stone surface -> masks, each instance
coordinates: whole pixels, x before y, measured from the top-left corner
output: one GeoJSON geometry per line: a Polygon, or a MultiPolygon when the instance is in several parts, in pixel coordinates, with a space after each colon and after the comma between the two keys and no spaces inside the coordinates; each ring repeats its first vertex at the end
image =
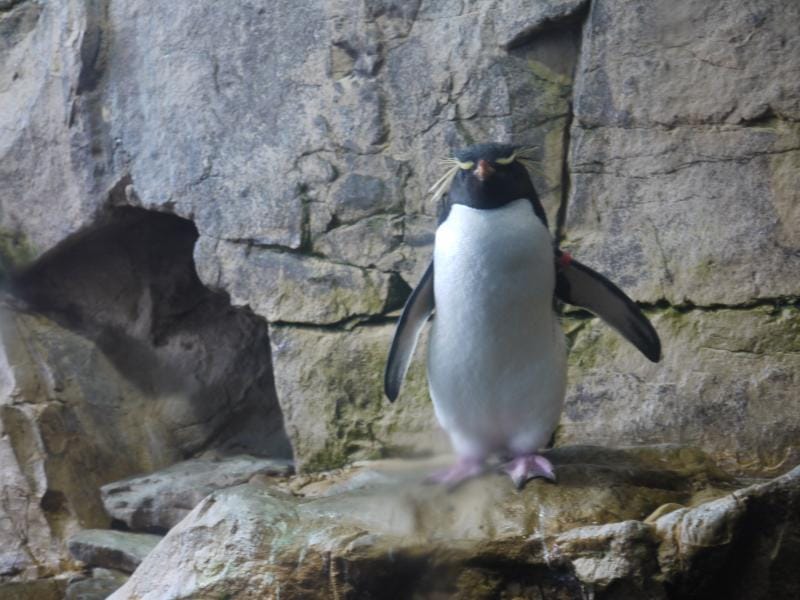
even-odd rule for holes
{"type": "Polygon", "coordinates": [[[613,331],[595,320],[577,322],[572,338],[567,399],[557,439],[558,444],[581,443],[588,439],[612,445],[650,441],[684,443],[690,440],[709,450],[721,463],[734,470],[777,474],[800,462],[800,406],[796,401],[800,370],[800,306],[775,309],[767,306],[745,310],[679,311],[665,310],[650,314],[663,340],[664,358],[660,364],[650,363],[613,331]]]}
{"type": "Polygon", "coordinates": [[[93,567],[102,567],[108,569],[114,569],[129,573],[133,572],[159,542],[162,536],[149,534],[110,530],[88,529],[76,533],[69,538],[68,547],[71,554],[75,559],[93,567]]]}
{"type": "Polygon", "coordinates": [[[0,104],[4,107],[0,115],[0,179],[3,183],[0,195],[0,256],[5,270],[10,266],[29,262],[93,221],[98,207],[95,197],[97,191],[108,187],[108,176],[91,151],[95,131],[83,114],[85,86],[79,85],[83,51],[98,39],[83,35],[93,18],[91,5],[77,1],[45,3],[23,1],[14,3],[0,14],[0,22],[2,57],[0,61],[0,104]]]}
{"type": "Polygon", "coordinates": [[[589,126],[633,127],[672,126],[683,124],[737,124],[772,115],[789,120],[800,118],[800,83],[796,76],[800,63],[800,42],[795,34],[800,15],[800,5],[769,0],[755,0],[743,11],[741,6],[719,1],[689,0],[676,5],[656,4],[641,0],[603,0],[593,3],[584,30],[584,44],[576,78],[575,110],[578,121],[589,126]]]}
{"type": "Polygon", "coordinates": [[[561,439],[607,443],[691,440],[704,446],[730,467],[771,473],[797,465],[800,413],[792,400],[800,341],[796,334],[800,237],[798,167],[800,147],[797,38],[792,33],[800,20],[798,4],[756,0],[746,10],[724,2],[687,1],[675,6],[631,0],[603,0],[592,3],[583,28],[583,45],[575,76],[568,168],[571,187],[566,205],[564,244],[580,260],[608,275],[637,300],[658,307],[656,325],[665,341],[664,363],[652,369],[610,332],[593,325],[577,333],[571,360],[573,367],[561,439]]]}
{"type": "Polygon", "coordinates": [[[800,268],[800,175],[800,123],[772,119],[751,127],[719,126],[660,128],[574,127],[570,161],[573,190],[569,200],[565,245],[581,260],[612,275],[637,300],[652,303],[663,300],[675,305],[739,305],[800,295],[796,274],[800,268]]]}
{"type": "Polygon", "coordinates": [[[114,519],[123,522],[131,529],[140,531],[167,530],[175,525],[206,496],[214,491],[244,483],[256,475],[286,475],[292,471],[291,461],[259,458],[245,455],[217,458],[199,458],[181,462],[148,474],[110,483],[101,487],[102,500],[107,513],[114,519]]]}
{"type": "Polygon", "coordinates": [[[317,258],[221,242],[215,245],[218,262],[213,268],[217,274],[213,280],[203,269],[199,273],[217,288],[229,289],[234,304],[247,304],[256,312],[275,322],[287,322],[328,324],[382,312],[383,308],[396,308],[397,301],[390,307],[390,279],[388,275],[354,266],[327,263],[317,258]]]}
{"type": "Polygon", "coordinates": [[[20,581],[0,582],[0,600],[63,600],[67,582],[65,579],[48,578],[29,581],[20,581]]]}
{"type": "Polygon", "coordinates": [[[798,40],[792,33],[800,19],[798,4],[758,0],[743,10],[723,2],[688,1],[675,7],[632,0],[606,0],[593,3],[584,30],[584,44],[575,80],[575,116],[569,162],[573,186],[568,203],[567,242],[584,261],[612,274],[640,301],[666,300],[672,304],[733,305],[800,294],[794,274],[800,266],[800,223],[796,208],[798,204],[797,166],[800,159],[800,93],[798,40]]]}
{"type": "Polygon", "coordinates": [[[381,457],[385,455],[411,456],[442,449],[447,445],[443,434],[438,429],[427,393],[427,383],[424,373],[425,344],[423,340],[405,382],[401,399],[391,404],[383,394],[383,368],[394,327],[387,325],[362,325],[353,330],[330,330],[284,326],[271,328],[271,336],[277,390],[288,433],[291,439],[298,470],[305,471],[343,465],[349,460],[381,457]]]}
{"type": "Polygon", "coordinates": [[[109,518],[101,504],[100,485],[163,467],[201,449],[213,448],[225,453],[246,451],[287,457],[290,452],[274,390],[266,325],[251,314],[232,309],[226,299],[203,288],[192,269],[191,249],[196,234],[190,223],[165,215],[149,215],[133,211],[60,249],[15,279],[15,290],[25,301],[3,297],[0,330],[0,442],[2,477],[0,481],[0,574],[54,574],[70,563],[62,541],[77,529],[109,526],[109,518]]]}
{"type": "Polygon", "coordinates": [[[96,568],[92,570],[90,577],[75,578],[69,582],[64,596],[64,600],[106,600],[109,596],[126,582],[130,575],[119,571],[101,568],[96,568]]]}
{"type": "Polygon", "coordinates": [[[700,452],[673,447],[612,450],[586,446],[551,451],[560,482],[555,485],[539,480],[517,493],[506,476],[486,475],[449,494],[439,487],[419,485],[431,463],[366,463],[333,476],[324,489],[308,483],[294,489],[295,497],[270,486],[248,484],[211,495],[168,535],[113,598],[172,599],[225,594],[232,598],[277,595],[287,598],[344,596],[425,597],[496,598],[505,595],[557,598],[653,598],[684,597],[703,582],[729,580],[730,598],[770,597],[760,590],[792,595],[800,585],[796,574],[785,571],[797,551],[797,504],[800,499],[800,469],[775,480],[726,494],[737,485],[700,452]],[[724,565],[758,551],[749,544],[752,535],[773,544],[748,574],[732,572],[724,565]],[[749,528],[760,512],[771,509],[778,536],[749,528]],[[650,525],[643,522],[647,515],[669,500],[685,505],[650,525]]]}
{"type": "MultiPolygon", "coordinates": [[[[119,402],[112,391],[96,390],[88,408],[97,420],[125,421],[136,433],[123,432],[136,445],[153,448],[154,456],[163,455],[132,472],[159,467],[211,445],[225,445],[250,451],[286,456],[290,453],[274,393],[266,323],[248,312],[233,310],[227,298],[204,288],[193,269],[192,250],[198,233],[190,221],[137,209],[119,208],[99,227],[53,253],[14,279],[14,291],[26,301],[26,309],[44,314],[78,336],[91,340],[83,352],[101,354],[130,390],[127,402],[119,402]]],[[[75,373],[85,362],[72,363],[58,350],[57,341],[45,363],[57,359],[65,361],[60,379],[74,378],[76,386],[103,386],[105,381],[82,381],[91,370],[75,373]]]]}

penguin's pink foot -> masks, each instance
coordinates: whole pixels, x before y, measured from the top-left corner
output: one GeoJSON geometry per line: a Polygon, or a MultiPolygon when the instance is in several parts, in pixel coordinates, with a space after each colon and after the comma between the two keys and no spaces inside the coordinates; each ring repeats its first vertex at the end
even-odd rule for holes
{"type": "Polygon", "coordinates": [[[553,466],[548,459],[538,454],[519,455],[501,467],[511,478],[517,489],[522,489],[528,480],[537,477],[542,477],[554,482],[556,479],[553,466]]]}
{"type": "Polygon", "coordinates": [[[455,464],[445,469],[440,470],[433,473],[425,479],[426,483],[442,484],[451,490],[455,488],[467,480],[480,475],[485,471],[484,461],[480,459],[470,458],[459,458],[455,464]]]}

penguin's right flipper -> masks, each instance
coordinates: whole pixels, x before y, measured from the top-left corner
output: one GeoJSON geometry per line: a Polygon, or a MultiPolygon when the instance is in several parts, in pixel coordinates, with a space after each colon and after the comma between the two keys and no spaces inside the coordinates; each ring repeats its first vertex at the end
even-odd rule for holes
{"type": "Polygon", "coordinates": [[[557,250],[556,285],[556,295],[561,301],[588,309],[615,329],[645,355],[651,362],[658,362],[661,357],[661,343],[657,333],[649,321],[634,302],[614,284],[602,275],[565,254],[557,250]]]}
{"type": "Polygon", "coordinates": [[[434,309],[433,272],[433,261],[431,261],[421,280],[408,299],[398,322],[390,350],[384,375],[384,391],[390,401],[394,401],[397,397],[411,360],[420,332],[434,309]]]}

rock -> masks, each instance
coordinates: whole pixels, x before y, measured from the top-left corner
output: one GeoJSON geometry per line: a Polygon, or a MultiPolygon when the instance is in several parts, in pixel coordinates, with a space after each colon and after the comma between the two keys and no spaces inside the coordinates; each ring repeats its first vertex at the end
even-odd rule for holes
{"type": "Polygon", "coordinates": [[[254,475],[287,475],[292,471],[291,461],[259,458],[245,455],[217,458],[199,458],[181,462],[146,475],[133,477],[102,486],[101,491],[104,506],[110,517],[125,523],[130,529],[147,531],[168,530],[176,524],[207,495],[214,491],[247,482],[254,475]]]}
{"type": "Polygon", "coordinates": [[[271,328],[271,339],[277,389],[298,470],[303,471],[315,470],[344,465],[348,460],[374,458],[386,455],[417,455],[443,449],[446,443],[438,430],[428,396],[423,364],[426,345],[422,344],[406,379],[400,399],[392,404],[383,394],[383,370],[394,326],[390,325],[362,325],[349,330],[284,326],[271,328]]]}
{"type": "MultiPolygon", "coordinates": [[[[335,483],[320,494],[303,496],[302,486],[294,497],[262,484],[240,486],[210,495],[168,535],[113,598],[185,598],[226,593],[232,598],[274,593],[277,588],[286,598],[377,595],[390,589],[399,597],[442,594],[466,598],[489,598],[538,586],[548,597],[671,598],[673,591],[663,581],[677,582],[679,592],[689,592],[680,578],[712,563],[695,555],[693,547],[678,545],[658,526],[640,521],[665,500],[683,504],[682,514],[712,512],[711,504],[732,507],[723,511],[737,535],[727,541],[711,533],[719,528],[697,517],[693,540],[719,540],[718,544],[702,548],[712,556],[742,557],[758,551],[747,544],[745,523],[766,507],[780,507],[773,522],[782,526],[783,536],[771,536],[773,553],[746,575],[753,584],[741,587],[749,594],[761,583],[785,593],[798,590],[798,576],[781,570],[796,549],[797,518],[791,512],[800,498],[800,471],[726,495],[737,483],[720,473],[701,452],[672,447],[615,450],[573,446],[549,452],[560,478],[557,485],[535,480],[518,494],[505,476],[487,475],[451,493],[419,482],[433,464],[390,461],[353,467],[334,476],[335,483]],[[683,562],[658,562],[666,548],[679,553],[683,562]],[[744,509],[733,508],[732,497],[738,498],[744,509]]],[[[717,565],[708,577],[742,581],[726,567],[717,565]]],[[[729,598],[751,597],[732,593],[729,598]]]]}
{"type": "Polygon", "coordinates": [[[693,508],[670,513],[655,521],[656,532],[662,540],[659,550],[659,561],[666,575],[666,581],[679,593],[695,593],[697,597],[760,598],[791,598],[800,594],[800,581],[794,567],[799,553],[800,526],[800,467],[771,481],[750,486],[718,499],[693,508]]]}
{"type": "Polygon", "coordinates": [[[121,531],[89,529],[81,531],[71,536],[68,541],[69,550],[74,558],[90,566],[114,569],[129,573],[133,572],[159,542],[162,537],[157,535],[121,531]]]}
{"type": "Polygon", "coordinates": [[[578,579],[594,593],[605,591],[613,585],[617,586],[616,595],[621,587],[633,598],[635,593],[641,597],[654,598],[667,598],[665,591],[657,580],[659,566],[653,551],[657,541],[652,528],[640,521],[629,520],[604,525],[580,527],[568,531],[558,536],[555,543],[560,552],[569,556],[578,579]]]}
{"type": "Polygon", "coordinates": [[[397,248],[403,240],[403,221],[400,217],[375,216],[358,221],[354,224],[337,227],[319,237],[314,243],[314,248],[328,257],[361,267],[373,267],[380,263],[383,258],[397,248]]]}
{"type": "Polygon", "coordinates": [[[566,246],[580,260],[608,274],[639,301],[653,303],[664,300],[673,305],[741,305],[796,296],[800,291],[794,274],[800,269],[800,223],[795,208],[800,200],[798,168],[800,164],[800,124],[772,119],[753,127],[677,127],[667,130],[656,128],[574,127],[571,151],[572,192],[568,205],[566,246]]]}
{"type": "Polygon", "coordinates": [[[800,20],[799,6],[759,0],[743,12],[724,2],[689,1],[670,7],[632,0],[605,0],[593,3],[583,29],[583,44],[574,82],[574,112],[568,160],[570,192],[565,208],[564,244],[576,258],[606,274],[634,298],[655,310],[657,327],[665,342],[664,362],[656,368],[648,367],[612,334],[592,325],[575,333],[567,408],[560,439],[609,443],[697,441],[730,468],[776,475],[798,463],[797,439],[800,421],[795,402],[787,402],[795,383],[793,359],[800,345],[796,332],[800,238],[798,168],[800,153],[798,82],[786,74],[798,70],[800,54],[792,34],[800,20]]]}
{"type": "Polygon", "coordinates": [[[0,582],[0,600],[63,600],[67,582],[65,579],[48,578],[29,581],[5,582],[0,582]]]}
{"type": "Polygon", "coordinates": [[[225,298],[210,292],[200,284],[192,268],[191,250],[196,233],[190,223],[169,216],[126,212],[116,220],[53,253],[15,279],[15,291],[26,300],[3,298],[0,319],[0,467],[0,574],[53,575],[70,565],[63,541],[78,529],[107,527],[110,522],[100,499],[100,485],[168,465],[200,449],[268,454],[285,458],[291,453],[275,397],[266,324],[246,311],[234,311],[225,298]]]}
{"type": "MultiPolygon", "coordinates": [[[[61,540],[83,525],[101,527],[109,524],[96,489],[103,475],[126,472],[137,454],[132,448],[123,457],[117,454],[95,419],[94,405],[86,399],[103,397],[103,390],[113,390],[116,401],[136,394],[130,385],[118,378],[107,360],[96,352],[95,346],[81,337],[64,330],[45,318],[12,313],[4,309],[0,318],[2,333],[0,349],[0,463],[2,470],[0,489],[0,575],[37,572],[40,576],[58,574],[68,563],[61,540]],[[85,369],[82,377],[76,366],[85,369]]],[[[149,450],[140,448],[140,456],[149,450]]],[[[125,441],[117,439],[118,448],[125,441]]]]}
{"type": "Polygon", "coordinates": [[[769,0],[757,0],[746,11],[728,3],[690,0],[678,6],[650,3],[640,0],[604,0],[592,4],[584,31],[584,44],[576,76],[575,113],[579,122],[588,126],[637,127],[714,124],[735,124],[756,120],[769,114],[795,121],[800,115],[800,82],[792,75],[800,65],[795,26],[800,20],[800,7],[795,3],[775,3],[769,0]]]}
{"type": "Polygon", "coordinates": [[[1,194],[3,209],[0,219],[1,261],[5,270],[11,266],[27,264],[93,221],[97,207],[95,193],[111,185],[103,164],[91,152],[92,139],[97,133],[83,117],[84,98],[77,94],[82,66],[81,51],[92,43],[91,35],[81,36],[90,26],[92,8],[77,0],[45,5],[34,2],[14,2],[1,17],[3,57],[0,61],[0,79],[6,83],[0,92],[0,102],[5,108],[0,116],[0,179],[3,183],[1,194]],[[58,209],[53,202],[49,210],[41,203],[44,198],[58,199],[58,209]],[[29,59],[34,56],[42,58],[44,62],[29,59]]]}
{"type": "Polygon", "coordinates": [[[498,43],[506,49],[510,49],[530,42],[533,37],[538,34],[546,34],[553,24],[558,22],[576,18],[588,3],[583,0],[547,0],[531,6],[519,0],[513,0],[498,5],[497,10],[493,12],[495,33],[498,43]]]}
{"type": "MultiPolygon", "coordinates": [[[[215,245],[217,264],[212,268],[215,274],[210,282],[216,288],[229,289],[234,305],[249,305],[256,313],[264,315],[271,321],[284,322],[329,324],[355,317],[379,313],[390,303],[390,277],[386,274],[353,266],[331,263],[317,258],[259,248],[252,248],[241,244],[221,242],[215,245]],[[262,290],[269,290],[269,294],[263,294],[262,290]]],[[[202,245],[196,255],[199,260],[204,257],[202,245]]],[[[207,279],[212,276],[201,271],[201,275],[207,279]]]]}
{"type": "Polygon", "coordinates": [[[591,442],[612,445],[639,443],[645,440],[676,443],[689,439],[696,440],[729,470],[779,474],[799,461],[797,441],[800,430],[800,408],[794,400],[800,367],[800,311],[796,308],[773,309],[766,306],[743,310],[722,309],[682,312],[664,309],[650,314],[663,342],[664,360],[656,365],[649,362],[619,336],[597,320],[579,322],[572,334],[567,401],[557,437],[559,444],[591,442]]]}
{"type": "Polygon", "coordinates": [[[227,298],[203,287],[194,269],[192,251],[198,233],[191,222],[172,216],[120,207],[100,226],[15,277],[14,288],[30,310],[42,313],[84,341],[83,354],[108,363],[107,375],[97,380],[92,370],[78,371],[89,359],[80,364],[62,356],[56,339],[45,363],[60,359],[60,379],[95,391],[87,410],[97,422],[126,423],[119,428],[136,432],[106,433],[112,446],[120,435],[141,448],[122,453],[132,457],[146,447],[151,459],[136,459],[139,467],[128,471],[126,475],[164,466],[211,444],[234,446],[241,452],[270,453],[285,457],[290,453],[274,395],[266,324],[250,312],[233,310],[227,298]],[[119,402],[118,384],[128,388],[127,402],[119,402]]]}
{"type": "Polygon", "coordinates": [[[100,568],[92,569],[91,577],[72,580],[67,586],[64,600],[105,600],[115,591],[125,583],[130,575],[118,571],[100,568]]]}

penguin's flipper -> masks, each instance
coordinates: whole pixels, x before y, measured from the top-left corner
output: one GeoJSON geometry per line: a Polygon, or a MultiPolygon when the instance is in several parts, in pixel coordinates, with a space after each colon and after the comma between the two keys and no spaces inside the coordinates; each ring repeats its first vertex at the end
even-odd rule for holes
{"type": "Polygon", "coordinates": [[[411,360],[420,332],[434,309],[433,272],[433,261],[431,261],[421,280],[408,299],[398,322],[390,350],[384,375],[384,391],[390,401],[394,401],[397,397],[411,360]]]}
{"type": "Polygon", "coordinates": [[[602,275],[572,258],[567,254],[557,250],[556,283],[556,296],[563,302],[585,308],[594,313],[615,329],[645,355],[651,362],[658,362],[661,357],[661,343],[657,333],[649,321],[634,302],[614,284],[602,275]]]}

